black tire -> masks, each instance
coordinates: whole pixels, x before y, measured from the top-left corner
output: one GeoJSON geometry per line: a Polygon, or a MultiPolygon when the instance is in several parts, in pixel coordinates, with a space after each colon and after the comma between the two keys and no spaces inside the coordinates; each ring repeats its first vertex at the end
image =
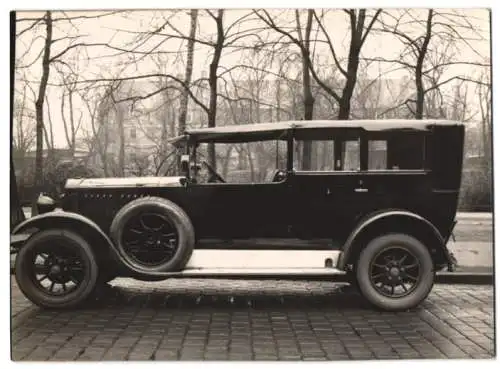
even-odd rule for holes
{"type": "Polygon", "coordinates": [[[100,273],[99,277],[98,278],[98,284],[103,285],[108,283],[113,280],[117,277],[115,274],[111,273],[100,273]]]}
{"type": "Polygon", "coordinates": [[[52,229],[39,232],[29,238],[20,250],[16,258],[15,275],[18,286],[25,296],[36,305],[44,308],[63,309],[72,308],[84,302],[92,293],[96,286],[99,273],[98,266],[94,253],[86,240],[72,231],[60,229],[52,229]],[[66,284],[60,283],[55,281],[53,276],[47,275],[41,278],[37,278],[40,268],[48,271],[50,267],[36,265],[36,257],[40,258],[40,253],[45,254],[49,259],[51,254],[45,250],[55,247],[52,245],[57,245],[57,249],[54,254],[72,255],[72,260],[78,260],[78,264],[69,267],[70,269],[78,267],[78,279],[72,288],[67,290],[66,284]],[[61,293],[56,295],[52,292],[56,284],[61,286],[61,293]],[[49,290],[43,288],[42,279],[51,285],[49,290]]]}
{"type": "Polygon", "coordinates": [[[402,234],[388,234],[373,239],[362,251],[356,266],[356,277],[361,294],[374,306],[387,311],[398,311],[410,309],[415,307],[425,300],[433,287],[435,274],[433,261],[428,249],[418,240],[408,235],[402,234]],[[407,255],[400,267],[396,266],[397,262],[393,261],[381,267],[380,258],[387,260],[385,255],[392,255],[407,255]],[[396,284],[401,283],[395,287],[385,288],[384,283],[396,284]],[[394,294],[396,288],[403,291],[399,297],[394,294]],[[414,282],[409,289],[405,284],[414,282]],[[405,264],[409,259],[414,261],[409,264],[405,264]],[[416,270],[419,276],[415,277],[416,270]]]}
{"type": "Polygon", "coordinates": [[[146,282],[154,282],[163,281],[168,279],[168,277],[152,276],[134,276],[133,278],[136,280],[146,282]]]}
{"type": "Polygon", "coordinates": [[[111,236],[123,258],[137,271],[146,274],[149,272],[173,272],[182,270],[189,260],[192,254],[195,242],[195,233],[191,221],[187,215],[179,206],[168,200],[156,197],[146,197],[132,201],[123,207],[116,215],[112,223],[110,231],[111,236]],[[127,251],[126,245],[124,241],[124,235],[126,230],[130,230],[129,223],[139,216],[145,214],[150,214],[157,215],[164,218],[171,226],[175,230],[176,236],[176,243],[173,255],[166,260],[157,264],[150,265],[137,259],[127,251]]]}

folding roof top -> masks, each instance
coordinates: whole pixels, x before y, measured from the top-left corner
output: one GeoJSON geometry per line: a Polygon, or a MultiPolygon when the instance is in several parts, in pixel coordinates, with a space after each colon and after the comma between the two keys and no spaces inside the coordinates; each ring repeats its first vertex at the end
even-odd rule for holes
{"type": "Polygon", "coordinates": [[[410,130],[417,131],[428,131],[434,126],[458,126],[463,124],[454,121],[436,120],[327,120],[297,121],[286,121],[271,123],[261,123],[221,126],[210,128],[189,129],[185,131],[184,135],[176,137],[169,142],[176,146],[181,146],[188,140],[198,142],[211,142],[230,143],[286,139],[289,131],[293,130],[296,137],[300,137],[300,132],[312,130],[327,131],[333,129],[376,131],[410,130]]]}

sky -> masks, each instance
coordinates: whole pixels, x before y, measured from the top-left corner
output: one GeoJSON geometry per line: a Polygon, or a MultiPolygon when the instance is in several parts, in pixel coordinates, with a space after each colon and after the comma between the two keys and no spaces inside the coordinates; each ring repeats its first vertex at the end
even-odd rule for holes
{"type": "MultiPolygon", "coordinates": [[[[106,16],[95,19],[78,19],[71,22],[59,21],[54,23],[54,39],[63,38],[54,45],[51,55],[55,55],[73,42],[96,43],[107,43],[116,47],[129,48],[132,41],[137,38],[138,33],[157,29],[167,16],[180,33],[187,34],[189,26],[188,10],[179,10],[174,16],[171,11],[130,11],[106,16]],[[68,36],[74,38],[69,41],[63,39],[68,36]],[[77,40],[76,35],[85,35],[77,40]]],[[[153,73],[159,69],[158,64],[144,58],[124,68],[123,63],[130,62],[132,57],[102,46],[94,46],[83,48],[75,48],[62,59],[76,71],[80,80],[97,78],[101,76],[111,78],[153,73]]],[[[449,57],[463,61],[488,63],[490,55],[488,10],[480,9],[438,9],[442,15],[436,21],[443,24],[458,21],[466,27],[457,27],[463,37],[475,39],[461,45],[453,52],[449,51],[449,57]],[[461,22],[459,14],[465,14],[469,23],[461,22]]],[[[17,92],[23,86],[22,79],[26,78],[35,91],[41,74],[41,64],[39,54],[43,46],[45,29],[41,27],[36,27],[31,31],[26,32],[16,40],[16,56],[18,60],[18,72],[26,76],[18,78],[16,86],[17,92]]],[[[349,39],[349,25],[347,15],[340,10],[328,9],[324,24],[340,59],[346,58],[349,39]]],[[[368,36],[362,52],[366,58],[398,59],[403,46],[393,35],[373,33],[368,36]]],[[[185,54],[185,46],[179,39],[170,39],[155,49],[167,53],[160,61],[162,72],[183,75],[185,54]]],[[[48,92],[56,146],[61,148],[66,145],[60,111],[61,87],[50,86],[48,92]]],[[[263,24],[245,9],[227,10],[224,20],[225,28],[244,17],[240,26],[232,28],[230,35],[235,35],[239,30],[260,29],[263,24]]],[[[407,70],[393,71],[396,65],[387,63],[373,63],[371,68],[361,71],[369,78],[378,78],[381,74],[386,78],[398,79],[409,74],[407,70]]],[[[208,47],[196,44],[193,80],[207,73],[210,56],[208,47]]],[[[409,34],[420,34],[424,25],[410,18],[425,19],[426,10],[413,9],[410,16],[402,17],[400,29],[409,34]]],[[[214,22],[205,11],[200,10],[197,37],[203,40],[213,40],[215,33],[214,22]]],[[[221,66],[228,68],[246,62],[243,52],[232,49],[223,52],[221,66]]],[[[458,75],[476,77],[480,69],[469,65],[449,66],[443,77],[458,75]]],[[[279,24],[288,27],[295,22],[294,10],[269,10],[270,14],[277,15],[279,24]]],[[[315,53],[323,56],[324,68],[333,64],[327,45],[318,44],[315,53]]],[[[149,50],[165,37],[156,36],[143,43],[139,50],[149,50]]],[[[92,16],[102,12],[71,12],[66,13],[69,17],[92,16]]],[[[18,12],[18,18],[38,18],[42,13],[18,12]]],[[[58,72],[52,66],[50,83],[60,83],[58,72]]],[[[75,109],[84,115],[84,125],[87,120],[80,101],[76,101],[75,109]]],[[[255,44],[256,37],[248,37],[241,41],[246,45],[255,44]]],[[[405,9],[391,9],[390,15],[398,17],[405,9]]],[[[30,22],[18,22],[18,32],[30,25],[30,22]]],[[[390,16],[384,16],[383,20],[388,23],[394,22],[390,16]]],[[[446,26],[436,26],[439,32],[447,31],[446,26]]],[[[267,68],[277,72],[279,64],[267,68]]],[[[54,18],[62,18],[62,13],[54,13],[54,18]]],[[[374,15],[374,9],[368,9],[368,16],[374,15]]],[[[276,37],[276,33],[269,33],[270,40],[276,37]]],[[[300,65],[298,61],[295,73],[300,72],[300,65]]],[[[301,23],[305,24],[305,13],[301,17],[301,23]]],[[[238,72],[233,75],[238,79],[238,72]]]]}

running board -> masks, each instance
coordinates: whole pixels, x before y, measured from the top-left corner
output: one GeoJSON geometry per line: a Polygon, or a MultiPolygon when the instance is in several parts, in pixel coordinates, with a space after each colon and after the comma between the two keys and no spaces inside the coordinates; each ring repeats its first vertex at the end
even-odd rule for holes
{"type": "Polygon", "coordinates": [[[161,274],[170,277],[208,277],[215,276],[228,277],[232,276],[237,277],[282,277],[305,276],[332,276],[345,275],[345,272],[334,268],[207,268],[203,269],[185,269],[179,272],[161,274]]]}
{"type": "Polygon", "coordinates": [[[306,281],[314,281],[347,282],[347,277],[346,272],[333,268],[256,268],[252,269],[248,268],[208,268],[206,269],[185,269],[179,272],[155,274],[160,277],[175,279],[188,279],[192,278],[201,279],[216,279],[261,280],[283,280],[306,281]]]}

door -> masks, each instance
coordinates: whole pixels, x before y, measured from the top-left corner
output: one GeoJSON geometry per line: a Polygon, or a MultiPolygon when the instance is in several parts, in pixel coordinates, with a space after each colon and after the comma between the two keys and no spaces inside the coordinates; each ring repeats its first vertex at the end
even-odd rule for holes
{"type": "Polygon", "coordinates": [[[292,225],[294,232],[298,237],[309,238],[331,238],[335,239],[342,238],[352,229],[353,225],[369,204],[369,198],[370,190],[365,173],[361,172],[361,165],[363,164],[361,142],[359,138],[351,138],[349,139],[337,139],[333,142],[334,148],[331,153],[331,166],[315,166],[314,154],[318,154],[318,150],[313,150],[312,170],[305,171],[297,170],[291,179],[292,197],[295,206],[292,225]]]}
{"type": "Polygon", "coordinates": [[[287,198],[288,184],[286,180],[279,183],[238,184],[232,183],[214,183],[192,184],[188,190],[191,196],[200,206],[197,216],[197,238],[218,238],[223,239],[244,238],[287,237],[288,221],[287,198]]]}

